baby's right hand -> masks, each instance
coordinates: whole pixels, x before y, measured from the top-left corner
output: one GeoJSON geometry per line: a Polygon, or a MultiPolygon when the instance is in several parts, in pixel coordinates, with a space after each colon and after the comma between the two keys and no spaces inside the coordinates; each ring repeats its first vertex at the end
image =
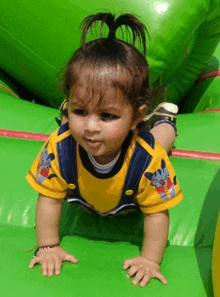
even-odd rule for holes
{"type": "Polygon", "coordinates": [[[41,264],[42,271],[42,275],[52,277],[54,273],[59,276],[62,265],[62,262],[67,261],[71,262],[75,264],[78,263],[78,259],[76,259],[73,255],[69,254],[63,249],[60,247],[56,247],[54,248],[46,249],[38,251],[35,257],[30,261],[29,268],[33,268],[37,263],[41,264]]]}

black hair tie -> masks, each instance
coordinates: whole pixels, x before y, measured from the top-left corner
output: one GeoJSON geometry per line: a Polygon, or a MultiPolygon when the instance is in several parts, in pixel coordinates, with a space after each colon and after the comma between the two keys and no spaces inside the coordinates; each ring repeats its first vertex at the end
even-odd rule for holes
{"type": "Polygon", "coordinates": [[[116,31],[111,30],[109,33],[108,38],[111,39],[116,39],[115,32],[116,31]]]}
{"type": "Polygon", "coordinates": [[[109,31],[110,29],[108,37],[110,39],[116,39],[116,38],[115,34],[118,27],[115,21],[113,24],[112,22],[110,26],[109,27],[109,31]]]}

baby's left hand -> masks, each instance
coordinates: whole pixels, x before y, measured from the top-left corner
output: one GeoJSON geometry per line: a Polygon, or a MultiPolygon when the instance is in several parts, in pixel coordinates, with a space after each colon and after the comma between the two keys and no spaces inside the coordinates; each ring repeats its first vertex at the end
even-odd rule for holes
{"type": "Polygon", "coordinates": [[[125,270],[129,268],[130,267],[129,271],[127,274],[128,277],[130,277],[136,274],[136,275],[132,283],[136,285],[140,282],[140,286],[143,287],[148,283],[151,278],[156,278],[160,280],[163,284],[167,284],[167,282],[165,278],[160,272],[160,265],[156,263],[141,256],[137,257],[135,257],[131,259],[125,260],[123,264],[123,269],[125,270]]]}

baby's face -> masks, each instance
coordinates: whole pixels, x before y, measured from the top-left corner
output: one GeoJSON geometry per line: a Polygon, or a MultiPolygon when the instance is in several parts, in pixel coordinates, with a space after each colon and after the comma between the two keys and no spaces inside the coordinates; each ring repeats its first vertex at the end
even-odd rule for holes
{"type": "Polygon", "coordinates": [[[92,155],[99,164],[106,164],[110,162],[114,159],[121,147],[126,137],[131,129],[133,130],[136,128],[136,124],[133,120],[133,109],[130,103],[124,97],[121,91],[113,87],[108,87],[108,88],[100,103],[100,97],[99,92],[92,94],[89,100],[81,99],[86,97],[88,90],[85,85],[76,83],[73,87],[70,94],[68,108],[68,112],[69,126],[73,137],[88,153],[92,155]]]}

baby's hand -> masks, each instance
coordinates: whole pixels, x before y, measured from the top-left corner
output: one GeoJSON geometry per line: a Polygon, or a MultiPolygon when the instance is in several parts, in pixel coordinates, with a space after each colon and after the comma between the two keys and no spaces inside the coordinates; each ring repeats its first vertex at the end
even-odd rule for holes
{"type": "Polygon", "coordinates": [[[160,267],[157,263],[140,256],[131,259],[125,260],[123,264],[123,269],[127,270],[130,266],[129,272],[127,273],[127,277],[130,277],[136,274],[136,275],[132,283],[136,285],[140,282],[140,286],[143,287],[148,283],[151,278],[156,278],[160,280],[163,284],[167,284],[167,282],[165,278],[160,272],[160,267]]]}
{"type": "Polygon", "coordinates": [[[33,268],[35,264],[39,263],[40,264],[41,264],[42,271],[42,275],[52,277],[54,273],[58,275],[60,274],[61,266],[62,266],[62,262],[67,261],[71,262],[75,264],[78,263],[78,259],[76,259],[73,255],[69,254],[63,249],[60,247],[54,247],[56,248],[45,249],[38,251],[36,256],[31,260],[29,264],[29,268],[33,268]]]}

